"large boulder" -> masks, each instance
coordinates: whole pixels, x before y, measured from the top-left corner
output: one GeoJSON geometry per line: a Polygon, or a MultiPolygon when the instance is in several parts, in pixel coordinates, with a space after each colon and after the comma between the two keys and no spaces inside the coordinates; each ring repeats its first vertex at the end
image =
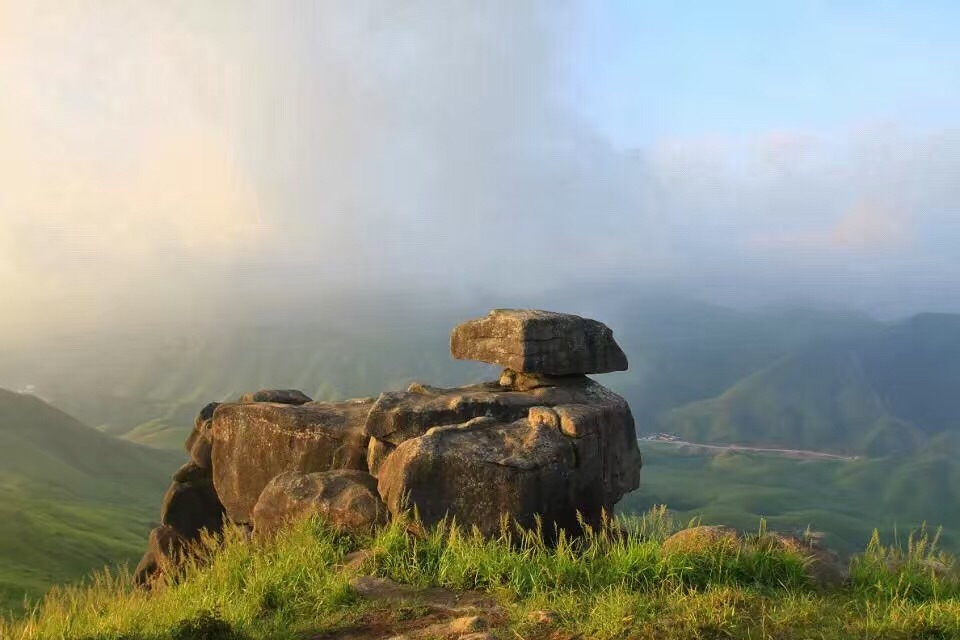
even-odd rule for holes
{"type": "Polygon", "coordinates": [[[503,515],[528,528],[535,526],[535,515],[566,528],[575,527],[577,506],[593,509],[591,505],[575,505],[574,467],[577,461],[574,449],[559,432],[541,425],[530,425],[524,420],[503,424],[491,418],[480,417],[459,425],[432,428],[426,435],[403,442],[381,465],[378,476],[379,490],[390,511],[396,514],[415,507],[423,523],[431,526],[447,516],[454,517],[459,524],[479,527],[486,535],[496,535],[503,515]]]}
{"type": "Polygon", "coordinates": [[[186,539],[194,540],[199,538],[203,530],[213,533],[218,533],[222,530],[224,514],[224,509],[215,491],[210,471],[191,462],[180,468],[174,475],[173,482],[164,496],[161,509],[161,522],[175,530],[186,539]]]}
{"type": "Polygon", "coordinates": [[[639,487],[640,457],[633,418],[627,403],[619,396],[584,376],[562,378],[522,393],[495,383],[452,389],[419,388],[406,394],[382,395],[368,417],[367,431],[396,445],[380,462],[377,472],[379,492],[394,515],[415,506],[424,524],[433,524],[448,515],[469,526],[476,525],[486,534],[495,534],[504,515],[525,527],[533,527],[536,515],[567,530],[577,530],[577,512],[590,524],[599,524],[602,511],[610,512],[624,494],[639,487]]]}
{"type": "Polygon", "coordinates": [[[262,390],[242,395],[239,402],[207,405],[199,414],[186,445],[192,461],[179,470],[163,502],[161,527],[152,532],[150,548],[136,574],[141,582],[206,530],[217,531],[224,520],[262,532],[275,531],[284,522],[311,514],[324,514],[334,525],[349,530],[366,530],[385,521],[387,512],[398,514],[416,507],[424,524],[431,525],[448,516],[488,534],[496,534],[504,520],[528,528],[542,521],[548,537],[556,527],[577,532],[582,522],[597,524],[626,493],[638,487],[641,462],[631,410],[623,398],[588,378],[586,374],[626,369],[627,360],[608,327],[599,322],[572,315],[533,310],[495,310],[486,317],[457,326],[450,340],[453,356],[498,363],[507,367],[497,381],[444,390],[415,382],[404,392],[387,392],[378,397],[337,403],[315,402],[296,390],[262,390]]]}
{"type": "Polygon", "coordinates": [[[254,531],[257,535],[274,533],[284,525],[314,515],[319,515],[340,531],[368,532],[387,521],[387,511],[377,492],[377,481],[366,472],[351,470],[336,470],[304,474],[296,472],[286,472],[275,477],[266,487],[260,496],[253,510],[254,531]]]}
{"type": "Polygon", "coordinates": [[[494,309],[486,317],[465,322],[455,327],[450,340],[450,349],[454,359],[475,360],[500,365],[519,372],[558,375],[600,373],[627,370],[627,357],[613,338],[613,332],[602,322],[570,314],[528,309],[494,309]]]}
{"type": "Polygon", "coordinates": [[[262,402],[295,405],[301,405],[312,401],[310,397],[298,390],[289,389],[287,390],[274,390],[262,389],[257,391],[244,393],[240,396],[239,401],[243,403],[258,402],[262,402]]]}
{"type": "Polygon", "coordinates": [[[214,487],[231,521],[241,523],[250,522],[253,508],[266,485],[279,474],[290,471],[305,473],[342,469],[365,470],[368,440],[364,427],[373,400],[365,399],[338,403],[311,402],[300,405],[269,403],[232,403],[219,406],[214,414],[212,429],[213,449],[212,454],[214,487]]]}

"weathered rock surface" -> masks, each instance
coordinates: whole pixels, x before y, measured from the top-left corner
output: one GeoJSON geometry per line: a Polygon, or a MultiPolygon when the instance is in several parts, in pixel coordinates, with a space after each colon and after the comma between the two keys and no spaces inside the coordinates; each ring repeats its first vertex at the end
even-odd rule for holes
{"type": "Polygon", "coordinates": [[[311,402],[300,405],[268,403],[232,403],[219,406],[214,414],[212,428],[213,447],[212,454],[214,486],[228,516],[235,522],[250,522],[253,508],[266,485],[279,474],[290,471],[306,473],[339,469],[355,469],[365,471],[368,439],[363,427],[373,401],[366,399],[339,403],[311,402]]]}
{"type": "Polygon", "coordinates": [[[454,359],[475,360],[500,365],[519,372],[558,375],[600,373],[627,370],[627,358],[613,337],[613,332],[603,323],[575,315],[528,309],[495,309],[484,318],[467,321],[457,326],[451,335],[450,348],[454,359]]]}
{"type": "Polygon", "coordinates": [[[312,401],[312,399],[299,390],[272,390],[263,389],[253,392],[248,392],[241,395],[239,399],[240,403],[262,402],[295,405],[301,405],[312,401]]]}
{"type": "Polygon", "coordinates": [[[564,528],[574,528],[576,508],[572,472],[576,461],[574,449],[559,432],[539,425],[531,426],[523,420],[503,425],[490,418],[477,418],[461,425],[435,427],[426,435],[404,442],[385,460],[379,472],[379,490],[391,512],[397,514],[415,506],[424,524],[431,525],[449,515],[465,526],[477,525],[486,535],[497,535],[503,514],[527,528],[535,526],[534,514],[540,514],[546,522],[556,522],[564,528]]]}
{"type": "Polygon", "coordinates": [[[521,386],[509,386],[504,380],[448,389],[415,384],[406,392],[386,392],[381,394],[371,408],[366,421],[366,430],[369,435],[394,445],[423,434],[430,428],[436,426],[459,424],[478,417],[491,417],[502,422],[509,422],[526,417],[532,407],[578,404],[609,408],[618,413],[630,412],[625,400],[610,390],[582,375],[556,377],[518,377],[514,380],[521,386]]]}
{"type": "Polygon", "coordinates": [[[366,432],[380,441],[396,446],[406,440],[420,436],[433,426],[457,424],[479,417],[491,417],[504,421],[512,421],[527,415],[530,408],[542,404],[539,398],[530,394],[515,392],[506,392],[496,383],[485,383],[456,389],[442,389],[420,386],[414,391],[400,392],[384,392],[379,396],[369,412],[366,423],[366,432]]]}
{"type": "Polygon", "coordinates": [[[158,572],[178,565],[188,550],[189,541],[173,528],[164,524],[151,530],[148,539],[148,554],[151,554],[158,572]]]}
{"type": "Polygon", "coordinates": [[[180,468],[174,475],[174,480],[164,496],[161,509],[161,522],[177,531],[180,535],[189,540],[199,539],[202,529],[212,533],[218,533],[222,530],[224,514],[224,509],[215,491],[209,469],[204,469],[191,462],[180,468]]]}
{"type": "Polygon", "coordinates": [[[351,470],[337,470],[304,474],[296,472],[286,472],[275,477],[265,488],[254,507],[253,516],[256,534],[272,534],[288,523],[314,515],[320,515],[337,529],[355,532],[368,532],[387,521],[387,511],[377,492],[376,480],[366,472],[351,470]]]}
{"type": "Polygon", "coordinates": [[[212,464],[211,458],[212,450],[212,437],[210,432],[212,425],[212,417],[220,402],[213,402],[203,407],[197,417],[193,428],[185,443],[185,449],[190,455],[191,460],[198,466],[209,469],[212,464]]]}
{"type": "Polygon", "coordinates": [[[599,523],[602,511],[610,512],[623,495],[639,486],[640,458],[632,415],[624,399],[582,375],[554,379],[552,385],[519,392],[491,383],[454,389],[418,389],[404,394],[382,394],[368,417],[367,428],[372,434],[398,445],[380,464],[377,475],[379,492],[393,515],[415,505],[425,525],[433,524],[447,515],[455,516],[461,524],[478,526],[486,535],[497,534],[503,515],[525,527],[535,526],[535,516],[573,532],[578,529],[577,512],[592,524],[599,523]]]}

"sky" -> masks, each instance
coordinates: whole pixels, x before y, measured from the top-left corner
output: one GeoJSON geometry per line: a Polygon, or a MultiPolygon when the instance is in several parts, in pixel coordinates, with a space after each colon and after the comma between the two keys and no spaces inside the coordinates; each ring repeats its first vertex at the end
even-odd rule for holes
{"type": "Polygon", "coordinates": [[[960,311],[960,44],[955,35],[960,6],[950,2],[707,2],[391,0],[131,3],[119,0],[0,0],[0,289],[5,293],[0,336],[40,335],[55,327],[101,328],[124,320],[194,318],[248,310],[282,300],[314,300],[332,291],[415,290],[442,296],[618,283],[656,287],[735,306],[797,300],[894,315],[923,310],[960,311]]]}

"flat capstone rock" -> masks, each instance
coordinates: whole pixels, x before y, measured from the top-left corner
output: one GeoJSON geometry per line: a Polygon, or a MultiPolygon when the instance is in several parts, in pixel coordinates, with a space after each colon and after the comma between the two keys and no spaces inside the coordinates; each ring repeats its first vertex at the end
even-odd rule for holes
{"type": "Polygon", "coordinates": [[[479,361],[502,366],[517,372],[552,375],[593,374],[627,370],[627,357],[615,340],[611,329],[601,322],[571,314],[531,309],[494,309],[485,317],[461,323],[453,330],[450,341],[451,354],[455,359],[479,361]]]}

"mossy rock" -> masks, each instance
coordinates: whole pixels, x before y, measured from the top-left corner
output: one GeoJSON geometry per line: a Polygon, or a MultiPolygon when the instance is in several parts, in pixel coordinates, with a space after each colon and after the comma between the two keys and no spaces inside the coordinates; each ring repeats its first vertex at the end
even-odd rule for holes
{"type": "Polygon", "coordinates": [[[736,549],[740,542],[736,530],[721,525],[713,526],[699,526],[681,530],[675,533],[665,540],[662,546],[663,553],[676,554],[682,553],[691,554],[701,553],[718,549],[729,550],[736,549]]]}

